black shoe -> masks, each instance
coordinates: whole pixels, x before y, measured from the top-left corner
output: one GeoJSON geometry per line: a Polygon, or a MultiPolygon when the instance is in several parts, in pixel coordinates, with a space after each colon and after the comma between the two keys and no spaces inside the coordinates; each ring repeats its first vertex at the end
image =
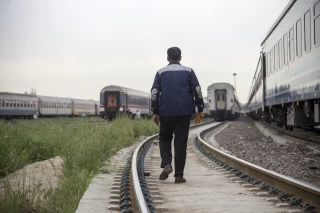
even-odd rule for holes
{"type": "Polygon", "coordinates": [[[172,166],[169,164],[165,166],[162,172],[159,177],[159,180],[166,180],[171,172],[173,171],[172,166]]]}
{"type": "Polygon", "coordinates": [[[175,178],[175,183],[177,184],[181,183],[185,183],[186,181],[186,179],[182,177],[178,177],[180,176],[176,177],[175,178]]]}

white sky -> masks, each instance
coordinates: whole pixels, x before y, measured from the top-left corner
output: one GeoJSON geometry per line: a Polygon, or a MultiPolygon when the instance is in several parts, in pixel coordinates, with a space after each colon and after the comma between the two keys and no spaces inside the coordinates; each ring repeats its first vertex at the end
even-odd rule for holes
{"type": "Polygon", "coordinates": [[[216,82],[227,82],[234,84],[233,72],[237,73],[236,84],[238,96],[241,102],[246,103],[254,72],[259,58],[260,44],[268,31],[290,0],[160,0],[26,0],[0,0],[0,91],[22,93],[34,87],[39,95],[44,95],[99,100],[100,90],[105,86],[114,84],[149,92],[157,70],[167,65],[166,56],[167,47],[178,46],[182,51],[182,64],[194,68],[204,94],[206,96],[208,86],[216,82]]]}

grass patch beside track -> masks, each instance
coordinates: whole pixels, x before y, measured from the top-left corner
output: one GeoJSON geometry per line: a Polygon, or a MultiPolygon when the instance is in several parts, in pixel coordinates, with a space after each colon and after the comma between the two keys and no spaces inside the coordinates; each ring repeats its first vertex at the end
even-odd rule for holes
{"type": "Polygon", "coordinates": [[[115,120],[111,123],[107,123],[103,120],[99,118],[59,118],[49,119],[0,121],[0,177],[2,178],[29,164],[40,161],[46,160],[56,156],[60,156],[64,159],[62,174],[58,187],[53,191],[46,193],[45,199],[39,200],[37,196],[31,196],[37,193],[37,188],[29,189],[24,188],[20,190],[16,191],[11,190],[10,186],[6,186],[5,194],[0,195],[0,212],[18,212],[22,209],[34,209],[38,212],[74,212],[93,175],[97,173],[103,162],[122,148],[131,144],[135,139],[141,135],[151,135],[157,133],[159,128],[153,124],[151,120],[133,120],[123,117],[115,120]]]}

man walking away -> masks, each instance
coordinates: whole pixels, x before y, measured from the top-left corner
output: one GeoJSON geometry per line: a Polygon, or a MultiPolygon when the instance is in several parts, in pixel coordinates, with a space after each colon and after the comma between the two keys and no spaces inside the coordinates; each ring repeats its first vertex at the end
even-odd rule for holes
{"type": "Polygon", "coordinates": [[[198,109],[198,113],[202,114],[204,106],[201,88],[193,69],[180,64],[181,58],[181,50],[177,47],[172,47],[167,50],[167,59],[170,63],[165,67],[164,67],[157,72],[151,90],[153,121],[158,125],[160,124],[159,142],[161,159],[161,167],[163,170],[159,178],[161,180],[166,180],[172,171],[172,160],[171,143],[174,132],[175,170],[175,183],[185,183],[186,179],[183,177],[186,158],[186,154],[188,137],[191,114],[195,114],[195,104],[198,109]]]}

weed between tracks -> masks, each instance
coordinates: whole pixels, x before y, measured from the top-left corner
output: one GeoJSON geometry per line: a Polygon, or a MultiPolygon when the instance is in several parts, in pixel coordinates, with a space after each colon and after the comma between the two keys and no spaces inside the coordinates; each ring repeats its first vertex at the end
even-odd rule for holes
{"type": "Polygon", "coordinates": [[[131,120],[125,117],[115,119],[112,123],[107,123],[98,118],[64,118],[10,121],[10,122],[0,121],[0,175],[2,183],[0,197],[0,212],[75,212],[79,202],[82,196],[89,184],[94,174],[97,173],[103,162],[122,148],[131,144],[139,135],[151,135],[158,132],[158,127],[153,124],[151,120],[131,120]],[[9,180],[9,174],[18,170],[29,164],[49,159],[57,156],[61,156],[63,160],[61,176],[55,189],[43,190],[41,184],[32,187],[21,184],[19,190],[15,190],[9,180]]]}

